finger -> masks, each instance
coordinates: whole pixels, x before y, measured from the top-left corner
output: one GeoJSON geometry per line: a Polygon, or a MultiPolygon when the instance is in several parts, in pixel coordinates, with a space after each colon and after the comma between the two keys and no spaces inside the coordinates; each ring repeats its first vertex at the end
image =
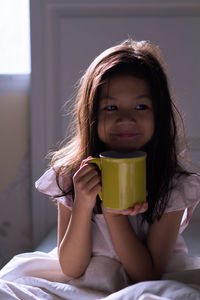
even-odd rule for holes
{"type": "Polygon", "coordinates": [[[103,207],[103,209],[107,212],[115,214],[128,215],[134,216],[140,213],[141,213],[145,212],[148,208],[148,204],[149,203],[145,202],[141,205],[139,204],[135,204],[134,207],[122,210],[112,209],[103,207]]]}
{"type": "Polygon", "coordinates": [[[93,173],[93,176],[89,178],[90,177],[87,177],[87,181],[86,182],[87,188],[89,191],[93,189],[96,185],[101,185],[101,177],[97,174],[99,173],[95,174],[97,173],[93,173]]]}
{"type": "Polygon", "coordinates": [[[101,192],[102,188],[101,184],[99,183],[98,183],[92,187],[90,191],[91,193],[96,195],[101,192]]]}
{"type": "Polygon", "coordinates": [[[132,208],[126,210],[122,213],[125,215],[129,215],[134,216],[138,214],[138,211],[132,208]]]}
{"type": "Polygon", "coordinates": [[[142,205],[139,205],[135,207],[134,208],[136,212],[137,210],[137,213],[141,213],[145,212],[148,208],[148,204],[149,203],[146,202],[142,203],[142,205]]]}
{"type": "Polygon", "coordinates": [[[119,216],[119,214],[126,215],[130,213],[130,210],[129,209],[125,210],[114,209],[108,208],[103,207],[103,210],[106,212],[114,214],[118,214],[119,216]]]}
{"type": "Polygon", "coordinates": [[[114,214],[120,213],[120,211],[115,209],[108,208],[103,205],[103,202],[102,204],[102,209],[104,212],[111,213],[116,213],[114,214]]]}
{"type": "Polygon", "coordinates": [[[133,207],[131,212],[130,215],[133,216],[138,215],[136,214],[145,213],[143,212],[147,211],[148,207],[148,203],[146,202],[145,202],[141,205],[138,204],[133,207]]]}
{"type": "Polygon", "coordinates": [[[75,181],[84,180],[84,177],[86,181],[87,179],[86,175],[87,177],[88,175],[88,181],[94,174],[91,172],[95,172],[95,174],[99,174],[98,173],[94,166],[90,165],[87,165],[87,164],[78,169],[78,171],[74,174],[73,178],[74,176],[75,181]]]}
{"type": "Polygon", "coordinates": [[[140,213],[141,206],[138,204],[137,204],[133,207],[122,211],[121,214],[125,215],[129,215],[134,216],[138,214],[139,213],[140,213]]]}
{"type": "Polygon", "coordinates": [[[79,168],[79,169],[81,173],[85,174],[91,170],[96,170],[96,168],[94,164],[88,164],[86,163],[79,168]]]}
{"type": "Polygon", "coordinates": [[[82,167],[86,162],[92,158],[92,156],[90,156],[88,157],[82,161],[80,167],[82,167]]]}
{"type": "Polygon", "coordinates": [[[141,208],[142,212],[146,212],[144,211],[148,210],[148,202],[145,202],[143,203],[141,208]]]}
{"type": "Polygon", "coordinates": [[[138,203],[134,205],[132,209],[137,210],[135,211],[140,211],[145,209],[145,211],[148,207],[148,203],[146,202],[141,203],[143,204],[138,204],[138,203]]]}

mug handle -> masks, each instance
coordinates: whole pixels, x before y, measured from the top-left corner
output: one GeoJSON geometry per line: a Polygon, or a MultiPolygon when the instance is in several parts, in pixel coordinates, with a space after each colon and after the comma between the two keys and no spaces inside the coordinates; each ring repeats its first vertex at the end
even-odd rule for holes
{"type": "MultiPolygon", "coordinates": [[[[101,172],[101,165],[100,158],[95,158],[91,157],[90,159],[89,157],[85,163],[91,163],[96,165],[101,172]]],[[[101,192],[98,194],[101,200],[102,200],[102,192],[101,192]]]]}

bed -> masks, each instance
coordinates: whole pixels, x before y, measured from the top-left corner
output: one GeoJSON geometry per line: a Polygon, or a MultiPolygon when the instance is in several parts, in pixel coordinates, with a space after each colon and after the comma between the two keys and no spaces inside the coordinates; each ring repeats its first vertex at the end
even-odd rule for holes
{"type": "Polygon", "coordinates": [[[141,282],[127,287],[123,286],[121,279],[122,273],[121,274],[120,264],[112,259],[103,256],[93,257],[86,273],[78,279],[69,278],[62,274],[57,257],[56,238],[56,228],[53,228],[45,238],[38,246],[34,252],[21,254],[14,257],[0,272],[0,299],[6,300],[21,299],[27,300],[32,299],[37,300],[41,299],[52,300],[64,299],[69,300],[88,300],[92,299],[119,300],[189,300],[200,300],[200,261],[199,222],[194,220],[190,224],[183,234],[185,240],[188,246],[189,254],[174,254],[161,280],[141,282]],[[107,276],[111,272],[115,280],[110,280],[107,276]],[[173,266],[173,271],[176,264],[176,272],[171,272],[171,266],[173,266]]]}

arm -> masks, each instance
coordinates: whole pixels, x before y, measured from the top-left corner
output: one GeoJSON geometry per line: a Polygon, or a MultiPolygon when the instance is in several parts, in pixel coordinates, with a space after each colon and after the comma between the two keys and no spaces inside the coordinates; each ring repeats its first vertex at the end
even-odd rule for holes
{"type": "Polygon", "coordinates": [[[183,212],[183,211],[172,212],[164,214],[159,221],[155,220],[151,226],[150,226],[146,241],[142,242],[135,233],[129,221],[127,216],[114,214],[104,211],[104,214],[115,249],[123,265],[133,282],[138,282],[146,280],[154,280],[159,279],[162,273],[163,272],[171,254],[176,240],[183,212]]]}
{"type": "Polygon", "coordinates": [[[91,213],[86,211],[87,212],[81,212],[77,207],[73,207],[72,213],[64,206],[59,203],[58,206],[58,239],[59,261],[63,272],[67,275],[75,278],[80,276],[86,268],[89,262],[91,254],[91,242],[90,233],[91,213]]]}
{"type": "Polygon", "coordinates": [[[58,205],[58,246],[59,260],[63,273],[69,276],[76,278],[82,275],[86,268],[90,260],[91,254],[91,220],[93,208],[96,200],[96,196],[101,189],[99,175],[93,166],[85,165],[77,171],[73,178],[75,190],[75,197],[72,212],[60,203],[58,205]]]}

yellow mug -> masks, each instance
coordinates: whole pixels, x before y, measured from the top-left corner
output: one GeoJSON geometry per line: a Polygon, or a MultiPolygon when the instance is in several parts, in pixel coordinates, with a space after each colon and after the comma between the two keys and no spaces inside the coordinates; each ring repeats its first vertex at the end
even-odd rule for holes
{"type": "Polygon", "coordinates": [[[104,207],[108,208],[121,210],[126,209],[133,207],[136,203],[141,204],[146,201],[146,153],[142,151],[137,151],[130,153],[122,153],[114,151],[108,151],[100,154],[100,158],[92,158],[87,161],[87,163],[92,163],[96,164],[101,172],[102,187],[102,191],[99,195],[103,203],[104,207]]]}

